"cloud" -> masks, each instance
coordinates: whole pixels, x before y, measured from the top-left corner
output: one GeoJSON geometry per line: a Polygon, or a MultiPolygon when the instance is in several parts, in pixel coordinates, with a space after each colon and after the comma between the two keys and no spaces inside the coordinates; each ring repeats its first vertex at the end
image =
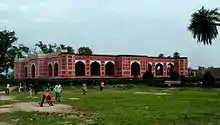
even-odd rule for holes
{"type": "Polygon", "coordinates": [[[0,23],[8,23],[10,21],[5,19],[0,19],[0,23]]]}
{"type": "Polygon", "coordinates": [[[46,23],[54,21],[50,18],[43,17],[39,17],[34,19],[33,18],[32,22],[37,23],[46,23]]]}
{"type": "Polygon", "coordinates": [[[19,9],[16,10],[23,12],[27,12],[31,10],[32,8],[32,6],[27,4],[28,5],[23,5],[17,8],[19,9]]]}
{"type": "Polygon", "coordinates": [[[70,20],[70,12],[71,8],[68,4],[68,2],[66,3],[63,2],[58,0],[50,0],[46,2],[40,2],[36,7],[35,14],[34,12],[34,17],[32,21],[36,23],[42,23],[54,21],[55,22],[66,22],[70,20]]]}
{"type": "Polygon", "coordinates": [[[9,10],[9,8],[6,4],[0,3],[0,11],[5,11],[9,10]]]}

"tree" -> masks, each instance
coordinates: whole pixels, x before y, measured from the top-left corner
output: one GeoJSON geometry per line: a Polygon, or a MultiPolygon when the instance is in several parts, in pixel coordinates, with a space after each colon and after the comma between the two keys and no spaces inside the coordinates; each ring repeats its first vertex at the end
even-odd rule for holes
{"type": "Polygon", "coordinates": [[[165,55],[161,53],[157,56],[160,58],[163,58],[164,56],[165,55]]]}
{"type": "Polygon", "coordinates": [[[60,44],[58,47],[55,43],[51,44],[46,44],[41,41],[39,41],[39,42],[35,44],[35,52],[38,48],[42,53],[46,54],[47,53],[51,53],[56,52],[60,49],[64,49],[67,50],[68,53],[74,53],[74,51],[73,47],[64,45],[65,44],[60,44]]]}
{"type": "Polygon", "coordinates": [[[0,31],[0,73],[5,72],[3,71],[7,71],[10,66],[11,64],[12,66],[12,60],[8,58],[10,57],[13,58],[15,55],[15,53],[12,53],[14,55],[10,55],[11,53],[9,52],[11,52],[11,48],[14,42],[15,42],[19,39],[18,38],[15,34],[15,31],[3,30],[4,31],[0,31]]]}
{"type": "Polygon", "coordinates": [[[175,80],[179,80],[180,77],[178,72],[176,71],[172,71],[170,75],[170,80],[177,81],[175,80]]]}
{"type": "Polygon", "coordinates": [[[217,8],[212,10],[208,9],[206,9],[203,7],[196,12],[194,12],[191,16],[190,23],[188,27],[188,30],[192,32],[194,40],[196,38],[198,43],[203,43],[205,45],[211,45],[213,39],[217,38],[218,33],[217,26],[220,26],[220,13],[219,13],[217,8]]]}
{"type": "Polygon", "coordinates": [[[173,54],[173,58],[179,58],[180,56],[181,55],[177,52],[174,52],[173,54]]]}
{"type": "Polygon", "coordinates": [[[205,87],[213,87],[213,85],[214,85],[216,81],[214,76],[213,75],[210,71],[209,71],[205,72],[205,73],[202,79],[203,85],[205,87]]]}
{"type": "Polygon", "coordinates": [[[153,72],[151,72],[147,70],[144,74],[143,73],[142,79],[146,80],[149,79],[154,79],[154,77],[152,73],[153,72]]]}
{"type": "Polygon", "coordinates": [[[66,49],[68,53],[74,53],[74,51],[73,47],[64,45],[65,44],[60,44],[60,46],[56,48],[58,49],[56,50],[61,49],[66,49]]]}
{"type": "Polygon", "coordinates": [[[78,49],[78,54],[92,55],[93,52],[92,51],[89,47],[81,47],[79,48],[78,49]]]}
{"type": "Polygon", "coordinates": [[[45,54],[48,53],[52,53],[57,51],[57,46],[54,42],[54,44],[48,44],[48,45],[44,43],[41,41],[39,41],[39,42],[35,44],[35,50],[38,49],[40,49],[41,52],[45,54]]]}

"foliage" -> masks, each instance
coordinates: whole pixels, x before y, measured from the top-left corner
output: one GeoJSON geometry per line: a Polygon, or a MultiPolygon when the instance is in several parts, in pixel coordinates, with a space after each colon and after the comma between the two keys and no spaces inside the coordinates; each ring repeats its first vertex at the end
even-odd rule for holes
{"type": "Polygon", "coordinates": [[[40,51],[41,52],[46,54],[47,53],[52,53],[58,51],[60,49],[66,49],[68,53],[74,53],[74,51],[73,47],[64,45],[65,44],[60,44],[58,47],[55,43],[51,44],[46,44],[41,41],[39,41],[39,42],[35,44],[35,50],[39,49],[40,51]]]}
{"type": "Polygon", "coordinates": [[[143,73],[142,79],[146,80],[147,79],[154,79],[154,77],[152,73],[153,72],[151,72],[147,70],[144,74],[143,73]]]}
{"type": "Polygon", "coordinates": [[[180,77],[181,85],[185,85],[186,81],[186,79],[184,75],[181,75],[180,77]]]}
{"type": "Polygon", "coordinates": [[[210,71],[206,71],[202,79],[203,85],[205,87],[213,87],[214,86],[216,82],[215,78],[211,72],[210,71]]]}
{"type": "Polygon", "coordinates": [[[3,30],[4,31],[0,31],[0,73],[4,72],[5,71],[7,72],[10,67],[13,68],[13,62],[14,64],[13,60],[15,56],[12,50],[14,49],[13,44],[15,42],[19,39],[18,38],[15,34],[15,31],[3,30]]]}
{"type": "Polygon", "coordinates": [[[179,58],[180,57],[180,53],[176,52],[173,53],[173,58],[179,58]]]}
{"type": "Polygon", "coordinates": [[[164,54],[162,53],[161,53],[157,56],[160,58],[164,58],[164,54]]]}
{"type": "Polygon", "coordinates": [[[79,48],[78,49],[78,54],[91,55],[93,54],[92,50],[88,47],[81,47],[79,48]]]}
{"type": "Polygon", "coordinates": [[[178,80],[179,80],[179,76],[180,77],[178,72],[174,70],[174,72],[173,70],[170,74],[170,80],[175,80],[173,81],[178,80]]]}
{"type": "Polygon", "coordinates": [[[65,44],[60,44],[60,46],[56,49],[66,49],[68,53],[74,53],[74,51],[73,47],[64,45],[65,44]]]}
{"type": "Polygon", "coordinates": [[[188,30],[192,32],[193,36],[193,38],[197,39],[197,42],[202,43],[204,43],[204,45],[211,45],[213,39],[217,38],[218,32],[217,26],[220,26],[219,21],[220,23],[220,13],[219,13],[217,8],[212,10],[208,9],[206,9],[203,7],[196,12],[194,12],[191,16],[190,25],[188,26],[188,30]]]}

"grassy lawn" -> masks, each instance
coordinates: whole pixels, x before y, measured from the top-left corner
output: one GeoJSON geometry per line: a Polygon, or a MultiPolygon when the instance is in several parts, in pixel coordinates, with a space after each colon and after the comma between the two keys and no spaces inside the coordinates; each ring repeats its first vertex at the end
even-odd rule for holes
{"type": "MultiPolygon", "coordinates": [[[[65,89],[62,95],[62,101],[61,103],[65,104],[72,105],[74,109],[72,113],[64,114],[52,113],[54,114],[35,112],[36,113],[20,112],[15,112],[0,114],[0,121],[8,122],[25,125],[38,125],[42,124],[51,125],[61,124],[62,121],[65,124],[79,124],[81,123],[86,124],[109,125],[142,125],[146,124],[161,125],[197,125],[220,124],[220,93],[219,89],[186,88],[177,88],[173,89],[167,88],[157,88],[142,86],[127,89],[119,88],[105,88],[104,92],[98,91],[98,88],[88,88],[88,94],[84,96],[81,93],[80,87],[71,90],[71,88],[65,89]],[[134,92],[159,92],[168,93],[172,95],[160,95],[138,94],[134,94],[134,92]],[[81,98],[78,100],[72,100],[68,98],[81,98]]],[[[28,93],[21,93],[13,92],[12,95],[22,102],[26,101],[30,101],[30,99],[24,97],[28,97],[28,93]]],[[[14,103],[16,103],[11,101],[1,101],[0,105],[14,103]]],[[[41,95],[39,94],[39,98],[31,99],[32,101],[39,102],[41,95]]]]}

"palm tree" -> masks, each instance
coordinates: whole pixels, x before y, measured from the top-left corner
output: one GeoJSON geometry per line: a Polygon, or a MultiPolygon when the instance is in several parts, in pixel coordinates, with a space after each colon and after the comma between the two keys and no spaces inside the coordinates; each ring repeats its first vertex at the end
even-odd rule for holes
{"type": "Polygon", "coordinates": [[[194,12],[191,16],[190,25],[188,26],[188,30],[192,32],[193,36],[193,38],[197,39],[197,42],[200,43],[204,43],[204,45],[211,45],[213,39],[217,38],[218,33],[217,26],[220,26],[220,13],[219,13],[217,8],[212,10],[208,9],[204,9],[204,7],[203,7],[196,12],[194,12]]]}

